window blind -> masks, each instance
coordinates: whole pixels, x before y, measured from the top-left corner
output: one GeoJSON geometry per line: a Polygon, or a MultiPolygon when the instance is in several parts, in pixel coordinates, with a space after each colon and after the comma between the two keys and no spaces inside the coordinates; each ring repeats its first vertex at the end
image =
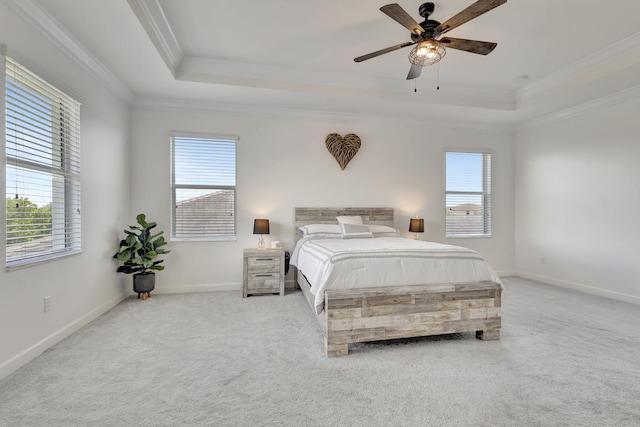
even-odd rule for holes
{"type": "Polygon", "coordinates": [[[185,240],[233,239],[236,234],[235,208],[236,192],[236,149],[237,137],[197,137],[185,135],[171,135],[170,140],[171,144],[172,206],[172,239],[185,240]]]}
{"type": "Polygon", "coordinates": [[[446,152],[446,216],[445,227],[446,237],[491,236],[491,153],[446,152]]]}
{"type": "Polygon", "coordinates": [[[81,247],[80,206],[80,103],[45,81],[12,59],[7,56],[5,73],[6,163],[6,262],[9,266],[37,261],[80,251],[81,247]]]}

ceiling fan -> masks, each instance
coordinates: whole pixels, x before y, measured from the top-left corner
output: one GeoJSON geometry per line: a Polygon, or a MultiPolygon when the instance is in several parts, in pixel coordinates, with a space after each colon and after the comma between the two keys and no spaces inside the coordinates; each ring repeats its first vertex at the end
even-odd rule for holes
{"type": "Polygon", "coordinates": [[[430,2],[422,4],[419,8],[419,13],[425,20],[418,24],[402,7],[395,3],[386,5],[380,8],[381,11],[408,29],[411,33],[411,42],[406,42],[355,58],[354,62],[360,62],[406,47],[415,45],[409,55],[411,67],[406,80],[414,79],[420,76],[422,67],[436,63],[446,54],[446,48],[450,48],[483,55],[486,55],[495,49],[498,43],[447,37],[440,38],[443,34],[507,2],[507,0],[479,0],[443,23],[428,18],[435,9],[434,3],[430,2]]]}

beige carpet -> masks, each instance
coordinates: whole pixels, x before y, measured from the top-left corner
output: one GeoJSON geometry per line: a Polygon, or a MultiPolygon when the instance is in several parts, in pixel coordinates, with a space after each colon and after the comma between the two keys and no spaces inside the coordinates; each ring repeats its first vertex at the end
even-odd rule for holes
{"type": "Polygon", "coordinates": [[[640,307],[520,279],[505,278],[502,340],[483,342],[468,334],[355,345],[347,358],[326,359],[323,354],[321,330],[301,293],[241,299],[240,292],[172,295],[156,295],[144,302],[131,298],[0,382],[0,426],[493,426],[640,426],[640,307]]]}

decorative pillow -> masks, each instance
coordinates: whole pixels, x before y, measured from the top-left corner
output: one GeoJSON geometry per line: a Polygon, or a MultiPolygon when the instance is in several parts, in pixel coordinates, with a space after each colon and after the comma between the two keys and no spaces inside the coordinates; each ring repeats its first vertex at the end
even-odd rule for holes
{"type": "Polygon", "coordinates": [[[373,234],[367,225],[357,224],[351,224],[341,223],[339,226],[342,233],[342,239],[355,238],[372,238],[373,234]]]}
{"type": "Polygon", "coordinates": [[[362,225],[363,223],[362,218],[359,216],[336,216],[337,219],[340,224],[357,224],[362,225]]]}
{"type": "Polygon", "coordinates": [[[308,224],[308,225],[297,227],[302,232],[304,237],[314,236],[315,237],[337,237],[341,235],[341,231],[338,224],[308,224]]]}
{"type": "Polygon", "coordinates": [[[377,225],[373,224],[368,226],[370,230],[374,235],[374,237],[380,237],[397,236],[401,235],[398,229],[392,227],[381,225],[377,225]]]}

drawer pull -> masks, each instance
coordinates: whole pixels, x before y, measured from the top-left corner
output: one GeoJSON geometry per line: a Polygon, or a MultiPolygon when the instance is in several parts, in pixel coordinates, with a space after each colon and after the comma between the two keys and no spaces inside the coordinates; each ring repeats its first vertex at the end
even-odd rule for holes
{"type": "Polygon", "coordinates": [[[257,261],[271,261],[274,259],[272,258],[256,258],[257,261]]]}
{"type": "Polygon", "coordinates": [[[273,274],[257,274],[254,276],[259,277],[273,277],[273,274]]]}

